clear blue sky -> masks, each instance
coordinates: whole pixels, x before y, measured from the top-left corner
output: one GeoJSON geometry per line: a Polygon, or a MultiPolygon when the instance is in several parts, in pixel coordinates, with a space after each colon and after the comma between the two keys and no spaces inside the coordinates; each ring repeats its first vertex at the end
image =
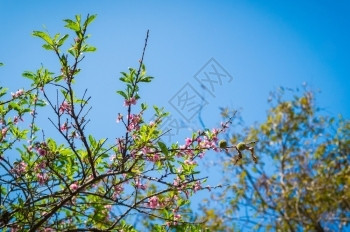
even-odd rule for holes
{"type": "MultiPolygon", "coordinates": [[[[263,120],[268,107],[267,100],[270,91],[280,86],[295,88],[306,82],[313,89],[323,91],[317,95],[318,105],[324,108],[324,113],[334,116],[340,113],[349,119],[350,115],[349,101],[350,97],[350,1],[344,1],[217,1],[77,1],[62,0],[58,1],[25,1],[1,0],[0,5],[0,61],[6,64],[0,68],[0,84],[10,88],[13,92],[22,87],[27,88],[29,83],[20,76],[23,71],[37,69],[42,64],[58,74],[59,70],[54,54],[42,49],[40,40],[31,36],[32,30],[42,30],[44,26],[52,34],[59,32],[66,33],[62,19],[71,18],[76,14],[98,14],[97,20],[90,27],[91,43],[98,48],[96,53],[88,54],[82,66],[83,71],[79,77],[78,84],[81,88],[88,88],[88,92],[92,97],[93,110],[89,116],[92,120],[89,130],[99,137],[108,137],[113,140],[121,127],[115,124],[116,115],[123,110],[121,98],[114,93],[122,87],[118,79],[120,71],[126,71],[129,66],[137,67],[142,49],[146,30],[150,28],[150,36],[145,61],[149,74],[156,77],[153,83],[141,90],[141,97],[150,105],[157,104],[165,107],[178,119],[182,118],[168,102],[187,82],[207,99],[208,105],[202,110],[202,119],[206,126],[213,127],[220,121],[218,106],[230,106],[243,109],[242,115],[247,124],[263,120]],[[234,79],[220,87],[214,97],[202,90],[194,76],[211,57],[216,59],[234,79]]],[[[44,115],[42,123],[52,128],[44,115]]],[[[192,124],[199,125],[195,118],[192,124]]]]}
{"type": "MultiPolygon", "coordinates": [[[[150,29],[149,44],[145,60],[149,74],[156,77],[154,82],[140,92],[148,103],[163,105],[177,117],[182,117],[167,103],[187,81],[195,88],[200,87],[193,77],[208,60],[213,57],[232,75],[233,81],[225,86],[221,86],[215,98],[201,92],[206,98],[209,104],[203,109],[202,117],[206,125],[212,126],[218,122],[218,106],[242,107],[244,120],[248,123],[263,119],[267,107],[266,100],[270,91],[281,85],[293,88],[299,86],[305,81],[314,89],[319,89],[323,92],[318,95],[318,104],[325,108],[326,112],[333,115],[340,113],[346,117],[350,116],[349,100],[350,96],[350,30],[349,1],[182,1],[92,1],[59,1],[55,2],[39,1],[13,1],[5,0],[0,2],[1,35],[0,40],[0,61],[6,64],[0,69],[1,85],[8,86],[13,90],[20,87],[26,87],[27,83],[22,81],[21,73],[25,70],[34,70],[42,64],[58,73],[54,55],[41,49],[42,42],[30,35],[32,30],[42,30],[44,25],[50,33],[65,32],[62,20],[76,15],[97,14],[98,18],[90,27],[91,43],[99,49],[96,53],[89,54],[84,62],[80,85],[86,87],[93,98],[94,107],[91,117],[104,117],[104,120],[95,120],[92,125],[98,132],[97,128],[107,128],[114,123],[116,113],[122,109],[120,99],[114,92],[120,87],[117,77],[130,66],[136,66],[140,55],[146,30],[150,29]]],[[[103,133],[114,134],[103,129],[103,133]]]]}

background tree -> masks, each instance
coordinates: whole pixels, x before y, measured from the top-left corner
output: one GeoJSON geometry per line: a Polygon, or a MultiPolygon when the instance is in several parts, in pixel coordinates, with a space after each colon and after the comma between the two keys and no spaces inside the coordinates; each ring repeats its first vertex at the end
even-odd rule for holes
{"type": "MultiPolygon", "coordinates": [[[[227,140],[232,144],[242,141],[259,141],[255,146],[255,150],[259,159],[257,166],[248,159],[250,152],[243,151],[243,159],[238,160],[235,150],[231,149],[225,153],[229,156],[221,164],[224,169],[223,173],[226,182],[230,184],[221,194],[213,195],[202,208],[204,215],[202,219],[207,221],[207,226],[216,231],[256,231],[260,229],[267,231],[339,231],[349,228],[350,218],[350,155],[350,122],[342,117],[334,118],[321,114],[323,111],[315,106],[314,94],[305,88],[303,92],[281,89],[271,95],[271,107],[267,114],[266,120],[251,127],[246,128],[243,133],[230,132],[227,136],[227,140]],[[216,206],[219,200],[221,207],[216,206]],[[294,95],[288,97],[288,92],[294,95]]],[[[223,111],[223,115],[227,117],[227,112],[223,111]]]]}
{"type": "Polygon", "coordinates": [[[134,231],[142,224],[135,220],[135,215],[141,215],[153,220],[147,225],[158,231],[165,231],[172,228],[182,230],[196,230],[199,225],[189,220],[182,213],[184,207],[189,204],[191,195],[203,189],[202,184],[207,178],[198,172],[197,161],[208,150],[220,151],[217,147],[217,137],[229,126],[230,120],[217,129],[196,131],[181,143],[166,144],[160,140],[167,131],[160,131],[160,124],[168,114],[161,108],[154,106],[154,120],[147,122],[144,117],[148,105],[140,102],[139,88],[142,83],[150,83],[153,77],[147,75],[145,66],[143,61],[148,39],[148,31],[138,68],[129,68],[127,72],[121,72],[120,81],[124,83],[126,89],[116,91],[123,98],[126,114],[118,114],[117,119],[124,133],[109,145],[106,138],[99,139],[88,133],[87,126],[90,121],[88,114],[91,109],[86,90],[80,93],[77,89],[77,84],[80,80],[81,64],[87,52],[93,52],[97,49],[87,43],[88,38],[87,29],[90,23],[95,19],[95,15],[88,15],[84,21],[78,14],[74,19],[65,19],[65,27],[71,30],[69,34],[51,36],[45,31],[34,31],[33,35],[44,40],[43,48],[53,52],[58,60],[60,71],[57,75],[43,67],[34,72],[28,71],[22,74],[32,82],[32,86],[29,90],[20,89],[8,96],[7,89],[0,87],[0,122],[1,126],[0,141],[0,231],[134,231]],[[39,128],[37,117],[40,112],[50,115],[49,120],[60,136],[56,138],[46,138],[44,128],[39,128]],[[74,37],[71,46],[64,44],[70,35],[74,37]],[[49,108],[52,112],[40,111],[39,107],[49,108]]]}

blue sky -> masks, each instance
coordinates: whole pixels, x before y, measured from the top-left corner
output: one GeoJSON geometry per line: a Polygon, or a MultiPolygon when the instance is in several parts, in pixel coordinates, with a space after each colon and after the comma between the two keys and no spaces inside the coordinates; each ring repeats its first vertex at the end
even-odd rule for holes
{"type": "MultiPolygon", "coordinates": [[[[317,96],[317,104],[322,107],[324,113],[336,116],[340,113],[346,118],[350,118],[350,44],[350,3],[346,1],[213,1],[71,1],[64,0],[56,1],[21,1],[1,0],[0,5],[0,61],[5,64],[0,70],[0,84],[9,88],[13,92],[20,88],[28,88],[29,83],[20,76],[24,70],[36,70],[42,64],[54,72],[59,73],[57,61],[53,54],[41,48],[42,42],[30,35],[33,30],[47,30],[52,34],[59,32],[63,34],[67,32],[62,19],[73,18],[75,14],[98,14],[97,20],[91,25],[89,32],[91,36],[90,43],[98,48],[97,52],[87,55],[81,67],[83,71],[79,77],[77,86],[82,89],[86,88],[92,97],[91,104],[93,108],[90,115],[92,121],[88,130],[99,137],[109,137],[111,142],[119,134],[121,126],[114,123],[118,112],[123,112],[122,99],[114,93],[123,87],[118,80],[120,71],[126,71],[128,67],[137,67],[147,29],[151,30],[145,61],[149,74],[156,78],[152,83],[144,86],[140,92],[142,99],[150,105],[156,104],[167,108],[178,121],[184,121],[183,117],[168,103],[182,88],[186,83],[203,96],[208,104],[203,109],[201,114],[204,125],[210,128],[220,123],[219,106],[229,106],[237,109],[241,108],[243,118],[248,125],[256,121],[263,121],[268,107],[267,100],[269,92],[280,86],[293,88],[301,86],[304,81],[314,90],[322,90],[317,96]],[[234,78],[230,83],[225,82],[217,88],[214,97],[203,89],[194,77],[212,57],[234,78]]],[[[55,134],[45,114],[40,121],[46,129],[48,137],[55,134]]],[[[194,129],[201,126],[196,116],[187,124],[194,129]]],[[[183,138],[188,131],[184,130],[175,139],[183,138]]]]}
{"type": "MultiPolygon", "coordinates": [[[[105,1],[97,3],[93,1],[62,1],[49,3],[46,1],[0,1],[1,32],[0,43],[0,60],[6,65],[0,69],[1,84],[14,90],[20,87],[26,87],[28,83],[22,81],[21,73],[25,70],[34,70],[42,64],[57,73],[57,63],[53,54],[41,49],[41,41],[31,36],[31,31],[46,29],[52,34],[59,32],[66,33],[61,19],[70,18],[77,14],[98,14],[98,19],[90,26],[91,43],[97,47],[98,51],[87,56],[82,66],[83,70],[79,87],[88,88],[94,107],[91,118],[103,116],[103,120],[94,120],[91,126],[96,129],[107,128],[114,123],[116,113],[122,110],[120,99],[114,92],[122,86],[118,81],[119,73],[131,66],[136,67],[142,48],[146,30],[150,29],[149,44],[145,60],[149,74],[156,77],[155,81],[141,90],[141,96],[150,104],[164,105],[176,118],[182,118],[171,106],[168,102],[187,82],[199,90],[209,103],[203,110],[202,115],[204,123],[212,126],[219,121],[219,106],[230,106],[243,109],[243,119],[249,124],[263,120],[268,106],[266,102],[269,92],[280,86],[295,88],[306,82],[313,89],[322,91],[317,97],[318,103],[327,113],[336,116],[339,112],[346,117],[350,116],[348,101],[350,94],[349,62],[350,20],[347,14],[350,6],[346,1],[268,1],[146,1],[105,1]],[[233,76],[233,81],[220,87],[215,98],[206,94],[193,77],[212,56],[233,76]]],[[[105,129],[101,135],[106,133],[105,129]]]]}
{"type": "MultiPolygon", "coordinates": [[[[93,107],[90,116],[92,120],[89,130],[99,137],[115,138],[122,127],[115,123],[117,113],[124,110],[120,96],[115,95],[115,91],[123,88],[118,79],[120,71],[126,71],[128,67],[137,67],[147,29],[151,31],[145,61],[149,74],[156,78],[153,82],[140,90],[142,99],[149,104],[163,106],[172,113],[174,119],[180,122],[185,121],[181,115],[169,102],[186,84],[191,85],[208,103],[202,110],[202,120],[206,127],[215,127],[220,121],[219,106],[227,106],[242,110],[242,117],[248,125],[256,121],[263,121],[268,107],[267,100],[269,92],[280,86],[295,88],[306,82],[313,90],[322,90],[317,96],[317,104],[322,107],[324,113],[336,116],[340,113],[349,119],[350,113],[349,103],[350,95],[350,45],[350,17],[347,13],[350,9],[350,4],[346,1],[264,1],[117,1],[73,1],[46,2],[48,1],[0,1],[1,36],[0,41],[0,61],[6,64],[0,68],[0,84],[9,88],[13,92],[22,87],[27,88],[29,83],[20,76],[24,70],[36,70],[41,64],[58,74],[59,70],[56,58],[53,54],[41,48],[42,42],[30,35],[33,30],[47,30],[52,34],[59,32],[63,34],[67,32],[62,19],[71,18],[76,14],[98,14],[97,20],[90,27],[90,43],[97,47],[97,52],[87,55],[81,67],[83,71],[79,77],[77,86],[81,89],[87,89],[92,98],[91,103],[93,107]],[[214,97],[202,89],[194,77],[212,57],[234,78],[230,83],[225,82],[217,88],[214,97]]],[[[48,123],[47,116],[43,114],[41,123],[46,129],[46,136],[54,136],[53,127],[48,123]]],[[[186,126],[197,130],[201,125],[196,116],[186,126]]],[[[189,131],[182,129],[178,137],[173,139],[182,139],[189,131]]]]}
{"type": "MultiPolygon", "coordinates": [[[[149,75],[156,77],[152,83],[144,86],[140,92],[142,99],[150,105],[164,106],[178,122],[184,121],[187,127],[198,129],[204,124],[208,129],[220,124],[219,106],[227,106],[242,110],[242,115],[247,125],[264,120],[268,107],[267,100],[269,92],[280,86],[293,88],[301,86],[304,81],[314,90],[322,90],[317,96],[317,104],[322,107],[325,114],[336,116],[340,113],[349,119],[350,113],[349,103],[350,95],[350,45],[350,18],[349,14],[350,4],[346,1],[266,1],[99,1],[62,1],[56,2],[38,1],[13,1],[5,0],[0,2],[1,35],[0,40],[0,61],[6,64],[0,68],[0,84],[9,88],[13,92],[22,87],[27,88],[29,83],[20,76],[24,70],[35,70],[42,65],[59,74],[59,68],[55,55],[41,48],[42,42],[30,35],[33,30],[46,30],[52,34],[59,32],[63,34],[68,32],[63,26],[63,19],[72,18],[76,15],[98,14],[97,20],[90,27],[90,43],[98,48],[96,53],[87,54],[81,67],[83,71],[77,80],[77,86],[82,90],[86,88],[92,97],[91,104],[93,108],[90,114],[91,122],[88,130],[98,137],[116,138],[122,128],[114,122],[119,111],[123,113],[122,98],[114,93],[123,87],[118,79],[121,71],[126,71],[128,67],[137,67],[143,46],[146,30],[151,30],[145,60],[149,75]],[[169,102],[184,86],[188,84],[202,96],[208,104],[201,111],[202,125],[195,115],[189,124],[169,102]],[[212,57],[233,77],[231,82],[225,82],[217,88],[214,96],[203,90],[194,77],[212,57]]],[[[47,115],[42,115],[41,124],[45,127],[46,137],[55,136],[55,131],[47,119],[47,115]]],[[[171,141],[182,140],[190,133],[185,127],[171,141]]]]}

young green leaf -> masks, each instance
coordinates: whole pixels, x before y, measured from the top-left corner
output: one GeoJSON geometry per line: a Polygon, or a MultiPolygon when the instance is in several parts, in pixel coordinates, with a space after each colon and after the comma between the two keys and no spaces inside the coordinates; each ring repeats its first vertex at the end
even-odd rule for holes
{"type": "Polygon", "coordinates": [[[66,19],[64,20],[66,23],[65,27],[70,29],[74,31],[80,31],[80,25],[75,22],[74,21],[69,19],[66,19]]]}
{"type": "Polygon", "coordinates": [[[51,38],[47,33],[40,31],[33,31],[32,35],[40,38],[47,42],[48,44],[52,45],[53,43],[52,39],[51,38]]]}
{"type": "Polygon", "coordinates": [[[158,144],[158,145],[160,148],[163,154],[165,154],[167,157],[169,152],[167,148],[167,147],[163,142],[159,141],[158,144]]]}
{"type": "Polygon", "coordinates": [[[70,36],[67,34],[65,35],[57,41],[57,45],[58,47],[62,46],[65,41],[65,40],[70,36]]]}
{"type": "Polygon", "coordinates": [[[115,91],[126,99],[128,99],[127,95],[122,91],[115,91]]]}

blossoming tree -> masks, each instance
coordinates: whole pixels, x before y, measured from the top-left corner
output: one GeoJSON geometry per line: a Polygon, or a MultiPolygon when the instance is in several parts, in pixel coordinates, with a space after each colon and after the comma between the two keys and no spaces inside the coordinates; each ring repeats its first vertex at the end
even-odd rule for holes
{"type": "Polygon", "coordinates": [[[218,136],[231,124],[229,120],[216,129],[211,130],[197,131],[184,140],[182,146],[176,143],[166,144],[161,139],[167,131],[160,131],[160,124],[168,114],[162,109],[154,106],[154,121],[147,122],[144,118],[144,112],[149,108],[142,102],[138,91],[141,84],[151,82],[152,78],[147,75],[144,63],[144,56],[148,38],[148,31],[142,55],[137,68],[129,68],[127,72],[122,72],[119,80],[125,84],[125,89],[116,92],[123,97],[125,112],[118,113],[117,120],[125,130],[124,135],[116,139],[115,143],[107,144],[107,139],[98,139],[85,131],[88,124],[89,103],[90,97],[86,97],[86,92],[80,97],[75,90],[79,79],[80,64],[88,52],[94,52],[96,48],[88,44],[87,27],[95,19],[95,15],[88,15],[84,21],[80,16],[64,20],[66,28],[70,29],[70,34],[52,36],[42,31],[34,31],[33,35],[44,40],[43,48],[52,51],[60,65],[60,73],[56,75],[43,67],[34,72],[24,72],[23,76],[31,81],[31,86],[28,90],[21,89],[9,96],[6,88],[0,88],[0,123],[1,127],[0,140],[0,230],[5,231],[133,231],[137,229],[132,226],[131,219],[135,214],[152,219],[152,229],[158,231],[165,231],[169,229],[188,230],[196,230],[197,226],[182,214],[182,208],[189,203],[190,197],[198,191],[210,187],[204,187],[205,178],[199,172],[196,160],[203,157],[204,153],[210,150],[220,151],[218,144],[218,136]],[[56,138],[44,138],[43,129],[37,125],[38,107],[48,107],[55,115],[49,119],[64,141],[60,144],[56,138]],[[70,35],[74,35],[72,46],[64,53],[62,47],[70,35]],[[56,97],[47,91],[48,87],[57,89],[56,97]],[[136,104],[140,105],[140,111],[135,111],[136,104]],[[27,129],[24,122],[30,121],[30,125],[27,129]]]}

